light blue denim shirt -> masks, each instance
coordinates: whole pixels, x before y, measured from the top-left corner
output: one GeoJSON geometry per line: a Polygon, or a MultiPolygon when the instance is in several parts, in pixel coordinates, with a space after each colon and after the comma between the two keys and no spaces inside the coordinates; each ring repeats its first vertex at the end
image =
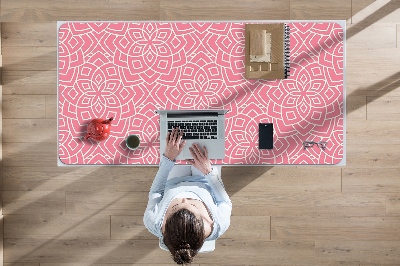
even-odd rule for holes
{"type": "Polygon", "coordinates": [[[167,177],[174,166],[174,163],[163,155],[160,161],[159,169],[150,189],[148,204],[143,218],[144,224],[149,231],[160,239],[163,238],[162,233],[162,224],[167,209],[172,199],[181,192],[193,192],[201,199],[208,208],[211,213],[214,222],[212,231],[210,235],[206,240],[214,240],[220,237],[229,227],[232,208],[231,200],[226,192],[217,168],[213,168],[209,174],[200,176],[200,175],[172,178],[167,181],[167,177]]]}

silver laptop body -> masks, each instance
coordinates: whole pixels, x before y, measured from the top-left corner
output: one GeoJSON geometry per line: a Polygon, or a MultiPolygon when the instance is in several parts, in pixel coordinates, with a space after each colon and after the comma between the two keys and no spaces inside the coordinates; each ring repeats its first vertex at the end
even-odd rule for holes
{"type": "MultiPolygon", "coordinates": [[[[210,124],[213,125],[213,121],[216,121],[216,132],[211,137],[206,133],[205,139],[202,138],[198,139],[193,137],[189,139],[183,138],[187,143],[180,154],[176,159],[178,160],[191,159],[193,158],[189,150],[193,143],[197,144],[202,148],[206,145],[209,159],[223,159],[225,155],[225,115],[228,110],[216,110],[210,109],[208,110],[159,110],[155,111],[160,115],[160,154],[165,153],[166,139],[168,131],[168,126],[180,124],[184,124],[186,125],[192,123],[196,125],[197,121],[206,123],[206,129],[210,124]]],[[[189,134],[190,129],[184,130],[185,134],[189,134]]],[[[215,132],[215,127],[212,128],[215,132]]]]}

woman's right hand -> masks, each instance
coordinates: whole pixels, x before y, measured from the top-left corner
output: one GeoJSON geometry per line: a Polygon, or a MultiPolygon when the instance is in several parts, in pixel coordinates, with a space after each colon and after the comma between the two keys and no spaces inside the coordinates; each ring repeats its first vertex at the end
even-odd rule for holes
{"type": "Polygon", "coordinates": [[[201,149],[198,145],[199,144],[193,144],[189,149],[193,158],[194,159],[185,160],[187,161],[192,165],[195,167],[205,175],[206,175],[211,172],[212,169],[210,160],[208,158],[208,152],[205,146],[204,147],[204,153],[201,149]]]}

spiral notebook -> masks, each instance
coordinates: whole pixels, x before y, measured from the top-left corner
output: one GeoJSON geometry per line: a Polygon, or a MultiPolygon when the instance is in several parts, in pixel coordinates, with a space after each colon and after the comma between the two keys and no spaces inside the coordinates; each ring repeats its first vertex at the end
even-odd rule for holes
{"type": "Polygon", "coordinates": [[[245,62],[246,66],[245,77],[248,79],[285,79],[289,76],[290,68],[290,29],[288,25],[284,23],[275,23],[273,24],[246,24],[245,27],[246,40],[245,45],[245,62]]]}

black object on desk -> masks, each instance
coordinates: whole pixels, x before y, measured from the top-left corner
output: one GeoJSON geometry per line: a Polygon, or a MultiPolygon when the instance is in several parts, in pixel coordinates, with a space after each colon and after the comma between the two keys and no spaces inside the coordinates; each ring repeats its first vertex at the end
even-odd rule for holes
{"type": "Polygon", "coordinates": [[[259,149],[273,149],[273,123],[259,123],[259,149]]]}

